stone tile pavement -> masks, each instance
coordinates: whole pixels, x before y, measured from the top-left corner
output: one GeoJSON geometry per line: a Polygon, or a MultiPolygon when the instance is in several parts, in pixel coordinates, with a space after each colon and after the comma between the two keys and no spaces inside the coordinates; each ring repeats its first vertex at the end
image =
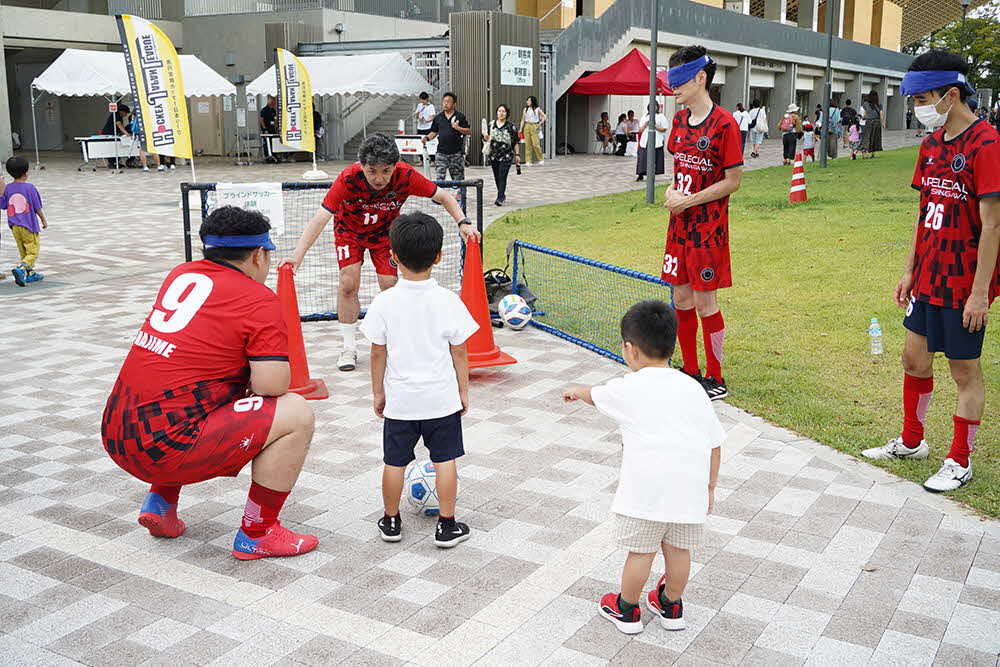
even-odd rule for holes
{"type": "MultiPolygon", "coordinates": [[[[686,595],[689,629],[670,634],[653,622],[635,638],[621,635],[596,614],[599,595],[616,588],[624,556],[611,542],[607,517],[621,450],[612,424],[588,407],[562,404],[557,389],[567,382],[599,382],[624,371],[620,366],[537,331],[498,331],[499,344],[520,360],[517,366],[475,372],[466,432],[468,454],[461,462],[460,514],[475,529],[473,539],[448,552],[432,546],[432,521],[407,514],[404,542],[389,545],[378,539],[373,521],[380,511],[380,426],[371,411],[366,355],[357,374],[336,372],[336,343],[328,324],[304,327],[313,374],[326,378],[333,398],[315,403],[318,432],[303,475],[283,515],[286,524],[321,535],[318,551],[295,559],[237,562],[228,554],[249,483],[246,475],[185,487],[180,500],[188,531],[176,540],[155,540],[134,522],[146,487],[117,469],[99,445],[100,411],[134,332],[165,272],[180,257],[175,187],[181,175],[75,174],[55,162],[39,179],[52,225],[41,246],[50,277],[44,290],[0,286],[0,372],[6,381],[0,389],[0,664],[7,665],[400,665],[653,665],[996,664],[1000,646],[1000,522],[981,520],[917,486],[721,403],[716,407],[728,432],[718,498],[686,595]]],[[[2,231],[3,262],[9,252],[9,234],[2,231]]]]}

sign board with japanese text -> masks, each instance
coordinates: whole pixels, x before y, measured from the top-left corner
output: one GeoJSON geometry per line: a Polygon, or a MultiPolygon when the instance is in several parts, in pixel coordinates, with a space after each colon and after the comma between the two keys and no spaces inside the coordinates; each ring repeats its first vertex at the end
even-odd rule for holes
{"type": "Polygon", "coordinates": [[[259,211],[268,218],[271,224],[272,233],[276,236],[281,236],[285,231],[282,190],[280,181],[274,183],[217,183],[216,188],[216,207],[229,206],[236,206],[246,209],[259,211]]]}
{"type": "Polygon", "coordinates": [[[534,49],[529,47],[500,45],[500,85],[533,87],[534,61],[534,49]]]}

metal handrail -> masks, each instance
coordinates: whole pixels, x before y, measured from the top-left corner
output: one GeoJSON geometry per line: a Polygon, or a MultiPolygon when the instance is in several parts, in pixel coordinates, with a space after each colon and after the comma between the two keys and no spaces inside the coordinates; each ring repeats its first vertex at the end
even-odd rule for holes
{"type": "Polygon", "coordinates": [[[539,24],[542,24],[554,11],[562,6],[562,0],[557,0],[554,6],[539,20],[539,24]]]}

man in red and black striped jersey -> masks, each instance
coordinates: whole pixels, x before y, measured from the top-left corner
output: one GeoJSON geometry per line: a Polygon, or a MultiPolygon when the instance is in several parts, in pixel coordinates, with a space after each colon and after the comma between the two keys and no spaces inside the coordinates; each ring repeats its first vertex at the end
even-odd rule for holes
{"type": "Polygon", "coordinates": [[[932,131],[921,146],[912,186],[922,194],[911,248],[903,274],[895,290],[896,304],[907,309],[904,324],[907,332],[903,355],[904,379],[904,416],[902,434],[885,445],[861,452],[871,459],[926,459],[930,451],[924,436],[924,423],[933,390],[933,363],[935,352],[945,353],[958,391],[950,451],[939,471],[925,482],[924,488],[935,493],[954,490],[972,480],[970,455],[984,409],[985,387],[980,360],[989,307],[1000,291],[1000,132],[973,114],[965,100],[976,92],[967,81],[968,65],[960,55],[934,49],[914,59],[902,83],[902,93],[913,97],[917,120],[932,131]]]}
{"type": "Polygon", "coordinates": [[[270,223],[261,213],[223,206],[207,217],[200,227],[205,259],[181,264],[167,275],[151,311],[134,338],[102,417],[102,435],[106,451],[123,470],[152,485],[137,520],[155,537],[175,538],[185,531],[185,523],[176,516],[180,487],[222,476],[235,476],[252,460],[252,481],[241,527],[234,540],[233,555],[242,560],[273,556],[294,556],[311,551],[318,543],[316,536],[296,534],[281,526],[277,517],[300,472],[313,432],[313,412],[301,396],[288,393],[290,377],[286,330],[277,296],[264,284],[274,247],[269,237],[270,223]]]}
{"type": "Polygon", "coordinates": [[[678,103],[687,106],[675,114],[667,146],[674,159],[674,179],[666,194],[665,207],[671,211],[661,279],[673,285],[673,296],[679,323],[678,339],[683,359],[683,370],[701,383],[712,400],[724,398],[728,393],[721,367],[725,329],[717,298],[717,290],[731,286],[728,222],[729,196],[741,186],[743,166],[742,139],[738,124],[731,114],[712,102],[709,92],[717,66],[700,45],[681,48],[670,57],[668,79],[678,103]],[[699,366],[697,339],[699,316],[702,325],[706,364],[704,377],[699,366]]]}
{"type": "Polygon", "coordinates": [[[306,226],[291,257],[281,261],[278,265],[289,264],[296,270],[331,218],[334,218],[334,243],[337,251],[339,270],[337,313],[343,344],[338,363],[339,370],[350,371],[356,369],[357,351],[356,337],[361,306],[358,296],[365,250],[369,252],[381,291],[393,287],[397,281],[397,268],[391,258],[388,231],[391,224],[398,216],[408,197],[412,195],[429,198],[443,206],[456,222],[463,240],[478,233],[453,196],[447,191],[438,187],[408,164],[401,162],[394,140],[383,134],[376,133],[365,138],[359,150],[359,161],[341,173],[330,188],[320,208],[306,226]]]}

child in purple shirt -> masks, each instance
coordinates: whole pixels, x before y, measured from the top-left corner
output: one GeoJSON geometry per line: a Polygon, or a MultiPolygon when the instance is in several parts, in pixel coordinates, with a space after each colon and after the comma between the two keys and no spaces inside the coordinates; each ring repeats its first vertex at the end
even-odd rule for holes
{"type": "Polygon", "coordinates": [[[15,239],[21,260],[20,264],[11,270],[16,284],[22,287],[31,282],[41,281],[45,276],[33,270],[38,257],[40,229],[48,228],[47,222],[42,210],[42,204],[39,192],[35,186],[27,181],[29,165],[25,158],[16,156],[8,159],[5,166],[8,173],[14,178],[13,182],[5,186],[0,195],[0,209],[7,211],[8,224],[15,239]]]}

